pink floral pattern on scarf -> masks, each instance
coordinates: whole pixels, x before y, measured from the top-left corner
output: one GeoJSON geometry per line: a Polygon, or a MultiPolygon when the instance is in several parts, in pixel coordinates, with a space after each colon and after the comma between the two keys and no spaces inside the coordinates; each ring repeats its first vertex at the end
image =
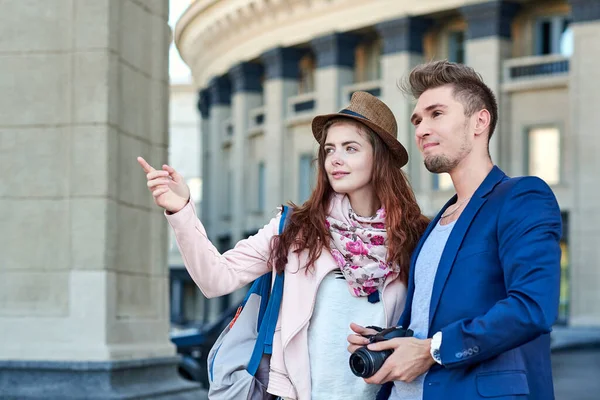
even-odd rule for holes
{"type": "Polygon", "coordinates": [[[387,232],[385,226],[385,218],[386,214],[383,208],[378,210],[374,216],[368,217],[359,216],[351,209],[348,197],[340,195],[333,195],[329,215],[326,220],[326,225],[329,229],[332,237],[330,245],[332,255],[348,284],[350,293],[357,297],[368,296],[383,287],[387,277],[399,271],[387,262],[387,232]]]}

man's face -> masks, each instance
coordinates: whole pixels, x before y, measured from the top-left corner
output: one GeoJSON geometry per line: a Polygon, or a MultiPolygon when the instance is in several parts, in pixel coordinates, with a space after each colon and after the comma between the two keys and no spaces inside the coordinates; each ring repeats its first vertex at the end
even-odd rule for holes
{"type": "Polygon", "coordinates": [[[424,164],[429,171],[435,173],[451,172],[465,158],[470,154],[473,148],[473,118],[466,117],[464,105],[454,98],[452,86],[447,85],[427,90],[419,98],[410,121],[415,127],[415,138],[417,145],[424,157],[424,164]]]}

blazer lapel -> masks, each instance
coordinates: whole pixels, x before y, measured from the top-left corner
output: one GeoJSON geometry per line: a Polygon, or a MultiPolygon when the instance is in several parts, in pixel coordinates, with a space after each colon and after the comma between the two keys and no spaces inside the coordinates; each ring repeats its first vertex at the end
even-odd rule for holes
{"type": "Polygon", "coordinates": [[[459,248],[470,225],[474,217],[486,200],[482,198],[473,197],[463,211],[452,230],[445,246],[439,263],[434,282],[431,298],[429,317],[430,326],[432,321],[440,299],[442,291],[444,287],[449,274],[451,270],[459,248]]]}
{"type": "MultiPolygon", "coordinates": [[[[465,235],[473,220],[479,210],[487,200],[486,196],[492,191],[495,186],[503,180],[506,176],[498,167],[494,166],[493,168],[475,192],[456,222],[449,237],[441,256],[434,282],[431,299],[429,314],[429,325],[431,325],[441,297],[442,292],[452,268],[457,254],[465,235]]],[[[435,226],[443,213],[447,207],[455,202],[456,195],[443,208],[431,225],[435,226]]]]}

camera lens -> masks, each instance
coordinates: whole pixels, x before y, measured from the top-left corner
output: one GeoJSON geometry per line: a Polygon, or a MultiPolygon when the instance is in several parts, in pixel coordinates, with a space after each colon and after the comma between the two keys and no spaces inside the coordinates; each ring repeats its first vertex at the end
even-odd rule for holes
{"type": "Polygon", "coordinates": [[[393,352],[389,350],[383,351],[370,351],[365,347],[360,348],[350,356],[349,362],[350,368],[354,375],[364,378],[372,377],[381,367],[389,355],[393,352]]]}
{"type": "Polygon", "coordinates": [[[355,375],[360,377],[367,378],[373,375],[377,371],[374,369],[375,365],[375,361],[373,358],[373,353],[363,346],[350,356],[350,367],[352,371],[355,375]]]}
{"type": "Polygon", "coordinates": [[[351,357],[350,362],[350,366],[353,372],[357,375],[361,376],[365,372],[366,366],[364,360],[360,357],[351,357]]]}

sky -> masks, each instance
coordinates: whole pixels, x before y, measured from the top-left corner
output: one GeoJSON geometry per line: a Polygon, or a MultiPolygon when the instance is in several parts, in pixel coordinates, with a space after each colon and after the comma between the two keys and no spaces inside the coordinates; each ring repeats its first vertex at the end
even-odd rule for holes
{"type": "MultiPolygon", "coordinates": [[[[181,58],[173,41],[170,46],[169,57],[170,55],[169,64],[169,72],[172,83],[191,83],[191,74],[190,70],[181,58]]],[[[175,25],[180,17],[190,4],[192,0],[170,0],[169,7],[170,7],[169,20],[169,24],[174,33],[175,25]]]]}

